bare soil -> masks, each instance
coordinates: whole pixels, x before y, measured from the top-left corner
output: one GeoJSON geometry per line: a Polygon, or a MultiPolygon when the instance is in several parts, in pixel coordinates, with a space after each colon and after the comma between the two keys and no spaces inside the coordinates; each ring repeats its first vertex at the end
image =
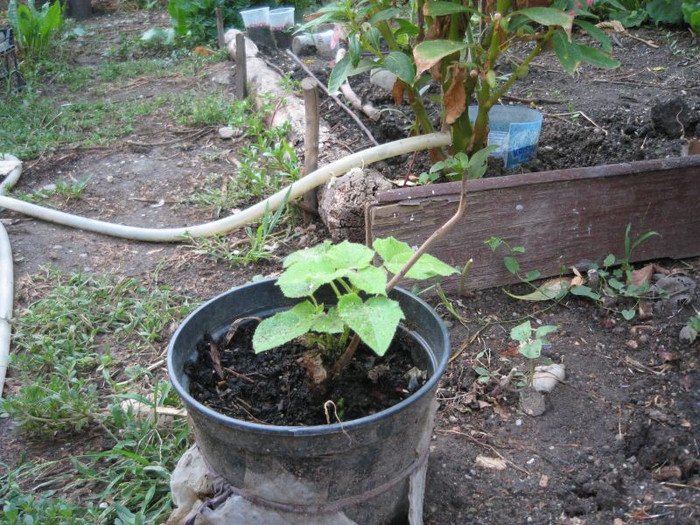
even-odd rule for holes
{"type": "MultiPolygon", "coordinates": [[[[564,524],[700,523],[700,453],[697,430],[700,425],[700,343],[682,344],[677,335],[698,304],[671,312],[629,322],[582,299],[569,299],[556,306],[514,301],[498,290],[489,290],[451,299],[463,319],[457,322],[437,298],[430,299],[449,323],[454,356],[439,390],[441,406],[436,422],[426,490],[425,521],[431,524],[559,523],[564,524]],[[517,389],[476,381],[477,353],[496,377],[524,365],[508,337],[514,321],[525,318],[560,326],[545,354],[567,366],[567,379],[547,396],[545,413],[537,418],[522,413],[517,389]]],[[[620,69],[608,72],[585,67],[573,78],[560,71],[551,53],[542,56],[512,95],[535,104],[546,113],[537,159],[516,170],[536,171],[680,155],[686,140],[697,133],[700,104],[699,41],[687,32],[646,30],[616,35],[615,55],[623,62],[620,69]],[[673,99],[686,104],[670,116],[681,124],[677,134],[652,120],[652,108],[673,99]],[[636,39],[653,40],[654,48],[636,39]]],[[[221,140],[213,130],[177,129],[165,115],[138,124],[131,135],[112,148],[64,149],[27,163],[16,193],[28,193],[57,182],[92,177],[83,196],[68,203],[54,196],[51,205],[73,213],[131,225],[180,226],[213,220],[216,213],[192,206],[187,199],[194,191],[235,176],[235,140],[221,140]]],[[[14,253],[18,316],[33,295],[31,276],[47,265],[66,271],[113,272],[170,285],[177,291],[202,301],[259,275],[274,276],[280,271],[279,259],[292,250],[326,237],[322,227],[301,229],[277,249],[278,260],[236,268],[199,256],[188,243],[160,245],[128,241],[61,227],[2,210],[0,216],[9,233],[14,253]]],[[[93,444],[92,436],[62,436],[36,443],[15,431],[13,421],[0,420],[0,454],[5,461],[19,459],[20,451],[36,458],[54,458],[76,453],[93,444]]],[[[215,75],[231,71],[228,63],[200,70],[195,78],[174,77],[135,84],[115,84],[105,97],[126,102],[171,89],[196,97],[213,89],[234,90],[211,81],[215,75]]],[[[85,22],[84,27],[101,33],[102,49],[86,47],[73,56],[77,63],[98,63],[105,46],[118,45],[120,33],[166,24],[167,16],[139,13],[101,16],[85,22]]],[[[338,108],[322,96],[323,111],[341,148],[353,152],[368,146],[368,140],[338,108]]],[[[406,135],[408,120],[387,109],[378,124],[364,120],[380,142],[406,135]]],[[[386,175],[401,179],[411,172],[418,173],[425,162],[399,159],[379,165],[386,175]]],[[[663,267],[700,280],[699,261],[659,261],[663,267]]],[[[388,109],[390,98],[353,80],[354,88],[388,109]]],[[[271,58],[275,65],[300,77],[297,66],[271,58]]],[[[20,387],[10,371],[5,394],[20,387]]],[[[75,95],[60,85],[46,88],[65,91],[66,100],[75,95]]],[[[327,70],[328,64],[315,60],[314,71],[327,70]]],[[[232,244],[245,236],[240,231],[229,235],[232,244]]],[[[164,349],[170,333],[164,333],[161,343],[164,349]]]]}
{"type": "Polygon", "coordinates": [[[343,373],[335,376],[328,373],[334,364],[317,349],[310,349],[297,340],[256,356],[252,348],[252,338],[257,322],[253,320],[239,324],[234,321],[228,334],[206,334],[196,349],[197,358],[184,368],[189,380],[189,392],[199,402],[225,415],[250,422],[287,426],[304,426],[321,425],[360,418],[379,412],[399,403],[408,397],[423,384],[428,371],[418,369],[425,364],[414,362],[412,355],[420,352],[417,342],[401,331],[383,357],[379,357],[363,344],[359,345],[356,355],[343,373]]]}

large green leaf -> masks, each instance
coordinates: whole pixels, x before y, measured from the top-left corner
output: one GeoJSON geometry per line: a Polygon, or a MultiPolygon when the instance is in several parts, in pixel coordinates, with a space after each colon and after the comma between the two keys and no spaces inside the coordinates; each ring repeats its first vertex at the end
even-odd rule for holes
{"type": "Polygon", "coordinates": [[[310,330],[320,333],[336,334],[344,332],[344,323],[338,314],[337,307],[332,307],[323,314],[319,314],[315,319],[310,330]]]}
{"type": "Polygon", "coordinates": [[[413,53],[417,70],[415,76],[419,76],[436,64],[443,58],[457,52],[465,50],[469,44],[445,40],[431,40],[429,41],[424,41],[415,46],[413,53]]]}
{"type": "Polygon", "coordinates": [[[579,50],[581,54],[582,60],[594,66],[602,68],[613,69],[620,66],[620,62],[599,49],[584,45],[579,45],[579,50]]]}
{"type": "Polygon", "coordinates": [[[328,91],[331,93],[335,93],[346,80],[352,68],[350,54],[346,54],[341,60],[339,60],[333,68],[329,77],[328,84],[328,91]]]}
{"type": "Polygon", "coordinates": [[[406,12],[399,8],[387,8],[379,11],[374,15],[372,17],[369,22],[370,25],[374,25],[379,22],[389,20],[395,19],[405,18],[406,12]]]}
{"type": "Polygon", "coordinates": [[[589,22],[582,20],[578,19],[574,22],[577,25],[590,36],[599,43],[600,43],[603,50],[609,53],[612,52],[612,46],[609,38],[606,32],[589,22]]]}
{"type": "Polygon", "coordinates": [[[512,328],[510,332],[510,338],[516,341],[523,342],[527,341],[531,336],[532,330],[530,321],[528,320],[512,328]]]}
{"type": "Polygon", "coordinates": [[[530,359],[536,359],[540,357],[543,343],[541,339],[536,339],[532,341],[521,345],[518,350],[520,354],[530,359]]]}
{"type": "Polygon", "coordinates": [[[279,277],[277,283],[285,296],[292,298],[298,298],[310,296],[321,286],[328,283],[341,276],[345,272],[337,269],[336,265],[328,259],[307,263],[301,263],[295,264],[287,268],[279,277]]]}
{"type": "Polygon", "coordinates": [[[426,16],[431,16],[435,17],[440,16],[445,16],[458,13],[469,13],[474,11],[473,9],[458,3],[437,0],[426,2],[423,9],[426,16]]]}
{"type": "Polygon", "coordinates": [[[315,306],[310,301],[305,301],[296,305],[290,309],[276,314],[263,320],[256,329],[253,339],[253,348],[256,354],[274,348],[290,341],[307,333],[319,314],[315,306]]]}
{"type": "MultiPolygon", "coordinates": [[[[392,273],[397,274],[413,255],[413,250],[405,243],[391,237],[383,239],[378,239],[374,241],[373,245],[376,251],[384,261],[384,266],[392,273]]],[[[406,277],[412,279],[422,280],[438,276],[445,276],[457,273],[457,270],[429,254],[424,254],[418,260],[411,269],[407,272],[406,277]]]]}
{"type": "Polygon", "coordinates": [[[416,74],[415,68],[411,57],[404,53],[399,51],[393,51],[388,54],[384,60],[384,67],[396,75],[400,79],[410,85],[414,81],[416,74]]]}
{"type": "Polygon", "coordinates": [[[283,267],[286,268],[290,266],[301,262],[307,264],[312,263],[316,261],[323,260],[326,254],[332,245],[329,240],[312,247],[294,252],[286,257],[283,262],[283,267]]]}
{"type": "Polygon", "coordinates": [[[367,267],[371,262],[374,256],[374,251],[363,244],[353,243],[346,240],[338,244],[330,246],[326,252],[325,256],[333,262],[338,269],[344,268],[353,269],[358,269],[367,267]]]}
{"type": "Polygon", "coordinates": [[[556,56],[564,69],[568,74],[573,75],[575,71],[582,59],[582,56],[578,46],[575,44],[570,42],[566,36],[562,31],[556,31],[553,37],[553,45],[556,56]]]}
{"type": "Polygon", "coordinates": [[[574,18],[573,13],[568,13],[559,9],[543,7],[533,7],[517,11],[516,13],[524,16],[542,25],[549,26],[557,26],[561,27],[570,35],[574,18]]]}
{"type": "Polygon", "coordinates": [[[350,281],[353,286],[362,291],[369,294],[385,294],[387,282],[387,276],[386,271],[382,268],[373,266],[369,266],[360,270],[352,271],[346,274],[346,276],[350,281]]]}
{"type": "Polygon", "coordinates": [[[338,304],[338,311],[341,318],[360,338],[370,348],[377,354],[381,356],[386,352],[394,336],[399,323],[404,317],[398,302],[383,296],[369,298],[364,304],[357,294],[349,294],[342,297],[338,304]]]}

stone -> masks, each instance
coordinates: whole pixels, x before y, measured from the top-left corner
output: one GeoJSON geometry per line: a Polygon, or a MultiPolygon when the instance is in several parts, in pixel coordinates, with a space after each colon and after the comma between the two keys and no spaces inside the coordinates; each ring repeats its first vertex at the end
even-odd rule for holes
{"type": "MultiPolygon", "coordinates": [[[[224,38],[230,58],[235,61],[236,59],[236,35],[242,33],[239,29],[229,29],[224,33],[224,38]]],[[[246,37],[245,38],[246,57],[251,58],[256,57],[259,51],[257,45],[253,41],[246,37]]]]}
{"type": "Polygon", "coordinates": [[[521,392],[520,397],[520,409],[526,414],[532,416],[541,416],[546,410],[546,404],[544,395],[534,390],[528,389],[521,392]]]}
{"type": "Polygon", "coordinates": [[[378,87],[388,94],[391,94],[397,79],[397,75],[385,69],[375,69],[370,72],[370,83],[378,87]]]}
{"type": "Polygon", "coordinates": [[[170,483],[173,503],[176,507],[186,509],[191,509],[198,500],[205,498],[212,492],[212,482],[209,474],[200,452],[195,445],[185,452],[178,462],[176,468],[172,474],[170,483]]]}
{"type": "Polygon", "coordinates": [[[346,239],[352,242],[365,242],[365,211],[368,204],[375,203],[377,193],[391,189],[393,185],[377,171],[370,168],[354,168],[341,177],[331,179],[319,192],[318,199],[319,215],[329,231],[334,242],[338,242],[346,239]]]}
{"type": "Polygon", "coordinates": [[[691,113],[685,101],[682,97],[676,97],[656,104],[651,108],[651,118],[654,129],[659,133],[665,135],[670,138],[678,138],[690,132],[689,128],[691,124],[691,113]]]}

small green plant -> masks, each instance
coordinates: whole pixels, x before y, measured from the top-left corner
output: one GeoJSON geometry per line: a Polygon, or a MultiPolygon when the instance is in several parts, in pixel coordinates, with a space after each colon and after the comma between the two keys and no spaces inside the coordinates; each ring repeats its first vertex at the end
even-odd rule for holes
{"type": "Polygon", "coordinates": [[[525,253],[525,248],[521,246],[512,246],[503,239],[495,237],[491,238],[483,242],[494,252],[501,247],[504,247],[508,253],[503,259],[504,265],[509,272],[518,278],[521,282],[529,284],[541,276],[540,270],[532,270],[522,273],[517,257],[519,255],[525,253]]]}
{"type": "Polygon", "coordinates": [[[25,56],[35,59],[41,58],[46,56],[53,42],[63,25],[64,17],[63,8],[61,2],[57,0],[52,4],[49,2],[45,3],[41,9],[36,9],[31,1],[26,4],[18,4],[16,0],[10,0],[7,13],[8,18],[15,31],[17,42],[20,50],[25,56]]]}
{"type": "Polygon", "coordinates": [[[199,240],[195,253],[205,255],[214,260],[227,262],[233,266],[238,266],[250,264],[275,257],[275,252],[279,242],[290,237],[289,230],[279,233],[275,231],[279,226],[286,208],[286,199],[273,214],[267,207],[261,222],[257,227],[248,226],[244,229],[248,238],[246,242],[237,241],[232,247],[225,236],[216,236],[199,240]]]}
{"type": "Polygon", "coordinates": [[[69,182],[63,181],[59,181],[52,187],[36,191],[29,194],[19,196],[20,199],[29,202],[35,202],[48,199],[55,195],[59,196],[67,203],[72,200],[78,199],[85,189],[92,177],[88,176],[82,179],[69,182]]]}
{"type": "MultiPolygon", "coordinates": [[[[523,274],[516,256],[525,252],[524,246],[513,247],[502,239],[494,237],[484,242],[494,251],[503,246],[509,252],[503,259],[506,269],[523,283],[530,285],[535,291],[527,295],[516,295],[506,292],[510,296],[517,299],[532,301],[559,301],[569,293],[578,296],[586,297],[607,308],[605,298],[618,299],[632,299],[635,303],[630,307],[619,310],[620,315],[627,320],[633,319],[639,302],[649,296],[650,284],[646,282],[639,284],[634,284],[633,273],[634,268],[631,263],[634,251],[644,242],[650,238],[659,235],[656,231],[649,231],[639,235],[634,240],[630,237],[632,225],[628,223],[624,235],[624,257],[618,258],[613,254],[606,255],[601,266],[596,263],[591,264],[589,268],[589,276],[598,281],[594,289],[584,284],[580,276],[570,281],[560,278],[553,281],[549,281],[538,287],[533,286],[532,282],[540,277],[540,271],[532,270],[523,274]]],[[[560,272],[564,273],[565,267],[560,272]]]]}
{"type": "Polygon", "coordinates": [[[593,5],[593,11],[614,20],[618,20],[626,27],[637,27],[645,23],[676,25],[688,24],[696,33],[700,32],[700,4],[695,0],[600,0],[593,5]]]}
{"type": "Polygon", "coordinates": [[[486,159],[489,153],[498,148],[495,146],[490,146],[475,153],[469,158],[464,152],[459,152],[443,161],[439,161],[433,164],[428,172],[422,173],[419,177],[419,184],[426,184],[434,182],[443,177],[451,181],[461,180],[465,173],[469,179],[475,179],[483,177],[487,167],[486,159]]]}
{"type": "Polygon", "coordinates": [[[543,346],[551,344],[544,338],[548,335],[557,331],[560,327],[553,325],[544,325],[533,329],[529,320],[511,328],[510,335],[511,339],[519,343],[518,352],[529,360],[529,371],[527,384],[530,384],[534,375],[536,363],[541,356],[543,346]]]}
{"type": "MultiPolygon", "coordinates": [[[[379,356],[384,355],[393,339],[399,323],[404,317],[398,302],[388,297],[386,293],[388,273],[398,273],[415,253],[408,245],[393,238],[375,240],[374,249],[347,241],[334,245],[328,242],[289,255],[284,261],[284,271],[276,282],[286,297],[303,300],[292,308],[265,319],[258,326],[253,337],[253,346],[256,353],[272,349],[311,332],[318,335],[323,342],[322,347],[333,362],[344,364],[348,362],[356,348],[346,344],[352,331],[379,356]],[[323,285],[330,286],[338,304],[327,305],[316,298],[315,294],[323,285]],[[383,260],[382,264],[377,266],[371,264],[377,254],[383,260]]],[[[422,255],[405,277],[421,280],[454,274],[456,270],[430,255],[422,255]]]]}

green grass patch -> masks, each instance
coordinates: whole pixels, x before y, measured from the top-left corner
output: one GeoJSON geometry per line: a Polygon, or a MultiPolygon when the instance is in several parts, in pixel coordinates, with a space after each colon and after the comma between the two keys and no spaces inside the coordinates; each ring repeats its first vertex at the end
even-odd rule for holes
{"type": "Polygon", "coordinates": [[[49,269],[25,284],[29,304],[18,311],[13,322],[14,344],[11,360],[12,376],[9,383],[16,385],[1,405],[6,414],[15,419],[26,437],[72,436],[74,442],[100,431],[105,435],[106,448],[48,461],[29,461],[21,457],[17,464],[0,463],[0,499],[3,516],[8,523],[144,523],[163,522],[170,512],[169,474],[189,443],[186,418],[162,420],[155,408],[181,405],[169,381],[154,370],[162,370],[162,366],[148,367],[150,363],[161,359],[167,328],[185,316],[194,307],[187,299],[174,293],[168,288],[113,275],[99,276],[84,273],[68,275],[49,269]],[[133,402],[145,407],[143,411],[134,410],[133,402]]]}

